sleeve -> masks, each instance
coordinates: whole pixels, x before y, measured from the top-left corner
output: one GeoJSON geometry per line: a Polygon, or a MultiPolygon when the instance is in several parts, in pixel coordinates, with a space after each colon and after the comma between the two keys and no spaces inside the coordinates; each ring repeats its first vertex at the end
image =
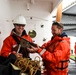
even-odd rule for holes
{"type": "Polygon", "coordinates": [[[41,47],[43,50],[45,48],[50,44],[51,40],[49,41],[48,42],[43,44],[41,47]]]}
{"type": "Polygon", "coordinates": [[[9,39],[7,38],[3,41],[3,45],[1,51],[1,56],[8,57],[10,52],[11,52],[12,47],[9,39]]]}
{"type": "Polygon", "coordinates": [[[70,57],[70,48],[69,45],[63,42],[63,43],[61,42],[61,43],[59,43],[59,45],[55,49],[53,53],[49,52],[49,50],[46,50],[46,49],[41,50],[39,48],[38,52],[44,60],[46,60],[47,62],[53,62],[53,63],[58,62],[63,59],[61,59],[67,56],[67,53],[69,54],[70,57]],[[66,47],[66,46],[68,46],[66,47]],[[69,52],[69,53],[68,52],[69,52]]]}

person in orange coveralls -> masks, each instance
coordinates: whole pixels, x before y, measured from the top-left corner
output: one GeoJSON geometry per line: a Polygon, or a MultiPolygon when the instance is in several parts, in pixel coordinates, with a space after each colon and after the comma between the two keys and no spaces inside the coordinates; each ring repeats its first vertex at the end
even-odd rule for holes
{"type": "Polygon", "coordinates": [[[51,30],[52,30],[53,37],[52,35],[51,41],[50,39],[47,43],[45,43],[41,46],[43,47],[39,47],[37,44],[37,47],[34,47],[32,46],[29,48],[28,49],[29,52],[36,52],[41,55],[41,56],[43,59],[44,64],[46,69],[46,75],[68,75],[68,66],[70,55],[70,39],[64,31],[63,33],[63,25],[61,23],[55,22],[52,24],[51,30]]]}
{"type": "Polygon", "coordinates": [[[27,50],[24,50],[21,46],[20,51],[21,52],[17,52],[19,44],[20,44],[20,40],[22,39],[18,38],[20,37],[14,36],[13,32],[15,32],[15,33],[23,38],[27,39],[28,41],[32,42],[32,40],[30,36],[28,35],[27,34],[25,30],[24,29],[24,28],[26,24],[26,20],[24,16],[20,15],[21,16],[17,16],[14,20],[13,22],[14,26],[14,29],[12,29],[11,34],[4,40],[3,45],[1,51],[1,56],[4,57],[4,61],[6,59],[7,60],[8,58],[8,61],[5,61],[4,64],[6,64],[11,61],[13,64],[15,60],[17,57],[24,57],[29,58],[29,54],[27,50]]]}

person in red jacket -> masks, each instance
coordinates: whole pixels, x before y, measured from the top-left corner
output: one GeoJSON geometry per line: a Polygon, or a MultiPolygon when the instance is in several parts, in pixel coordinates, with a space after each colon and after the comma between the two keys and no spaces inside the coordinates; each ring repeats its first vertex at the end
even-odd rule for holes
{"type": "Polygon", "coordinates": [[[19,45],[20,44],[20,41],[21,39],[13,34],[14,31],[18,35],[25,39],[29,41],[32,42],[32,38],[29,35],[27,35],[26,31],[24,30],[24,28],[26,24],[26,20],[25,17],[20,15],[20,16],[18,16],[14,19],[13,24],[14,24],[14,29],[13,28],[10,34],[3,42],[3,45],[1,50],[1,56],[4,57],[4,59],[6,59],[7,60],[8,59],[7,63],[5,62],[5,64],[6,64],[11,61],[12,63],[14,62],[13,60],[16,59],[17,57],[26,57],[26,58],[29,58],[29,52],[27,51],[28,50],[21,47],[19,45]],[[17,50],[20,49],[18,53],[17,50]],[[20,47],[20,48],[19,47],[20,47]],[[13,59],[13,60],[12,59],[13,59]]]}
{"type": "Polygon", "coordinates": [[[75,57],[75,63],[76,61],[76,41],[75,44],[74,48],[75,50],[74,49],[75,57]]]}
{"type": "Polygon", "coordinates": [[[37,44],[37,47],[34,47],[32,46],[29,48],[28,49],[29,52],[37,52],[39,55],[40,53],[40,55],[43,59],[44,65],[46,69],[46,75],[68,75],[68,66],[70,55],[70,37],[69,39],[67,35],[64,31],[63,33],[63,25],[61,23],[55,22],[52,24],[51,30],[52,30],[53,37],[52,35],[51,41],[50,39],[48,42],[43,44],[42,47],[39,47],[37,44]]]}

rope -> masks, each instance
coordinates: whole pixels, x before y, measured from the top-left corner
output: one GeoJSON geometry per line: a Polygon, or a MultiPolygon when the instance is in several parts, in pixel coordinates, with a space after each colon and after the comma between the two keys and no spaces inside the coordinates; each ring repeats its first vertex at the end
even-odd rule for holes
{"type": "Polygon", "coordinates": [[[29,60],[29,58],[17,58],[14,64],[15,66],[17,66],[18,68],[20,68],[21,71],[21,73],[26,73],[28,71],[29,75],[35,75],[37,73],[38,70],[42,70],[40,69],[40,57],[37,56],[37,57],[36,56],[34,60],[29,60]],[[39,60],[36,60],[37,57],[39,58],[39,60]]]}

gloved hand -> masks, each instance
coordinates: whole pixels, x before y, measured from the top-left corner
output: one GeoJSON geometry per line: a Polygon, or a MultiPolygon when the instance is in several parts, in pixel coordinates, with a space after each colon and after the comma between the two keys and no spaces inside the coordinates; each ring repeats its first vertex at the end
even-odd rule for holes
{"type": "Polygon", "coordinates": [[[39,47],[39,46],[36,47],[32,46],[26,49],[31,53],[34,53],[38,51],[39,47]]]}

